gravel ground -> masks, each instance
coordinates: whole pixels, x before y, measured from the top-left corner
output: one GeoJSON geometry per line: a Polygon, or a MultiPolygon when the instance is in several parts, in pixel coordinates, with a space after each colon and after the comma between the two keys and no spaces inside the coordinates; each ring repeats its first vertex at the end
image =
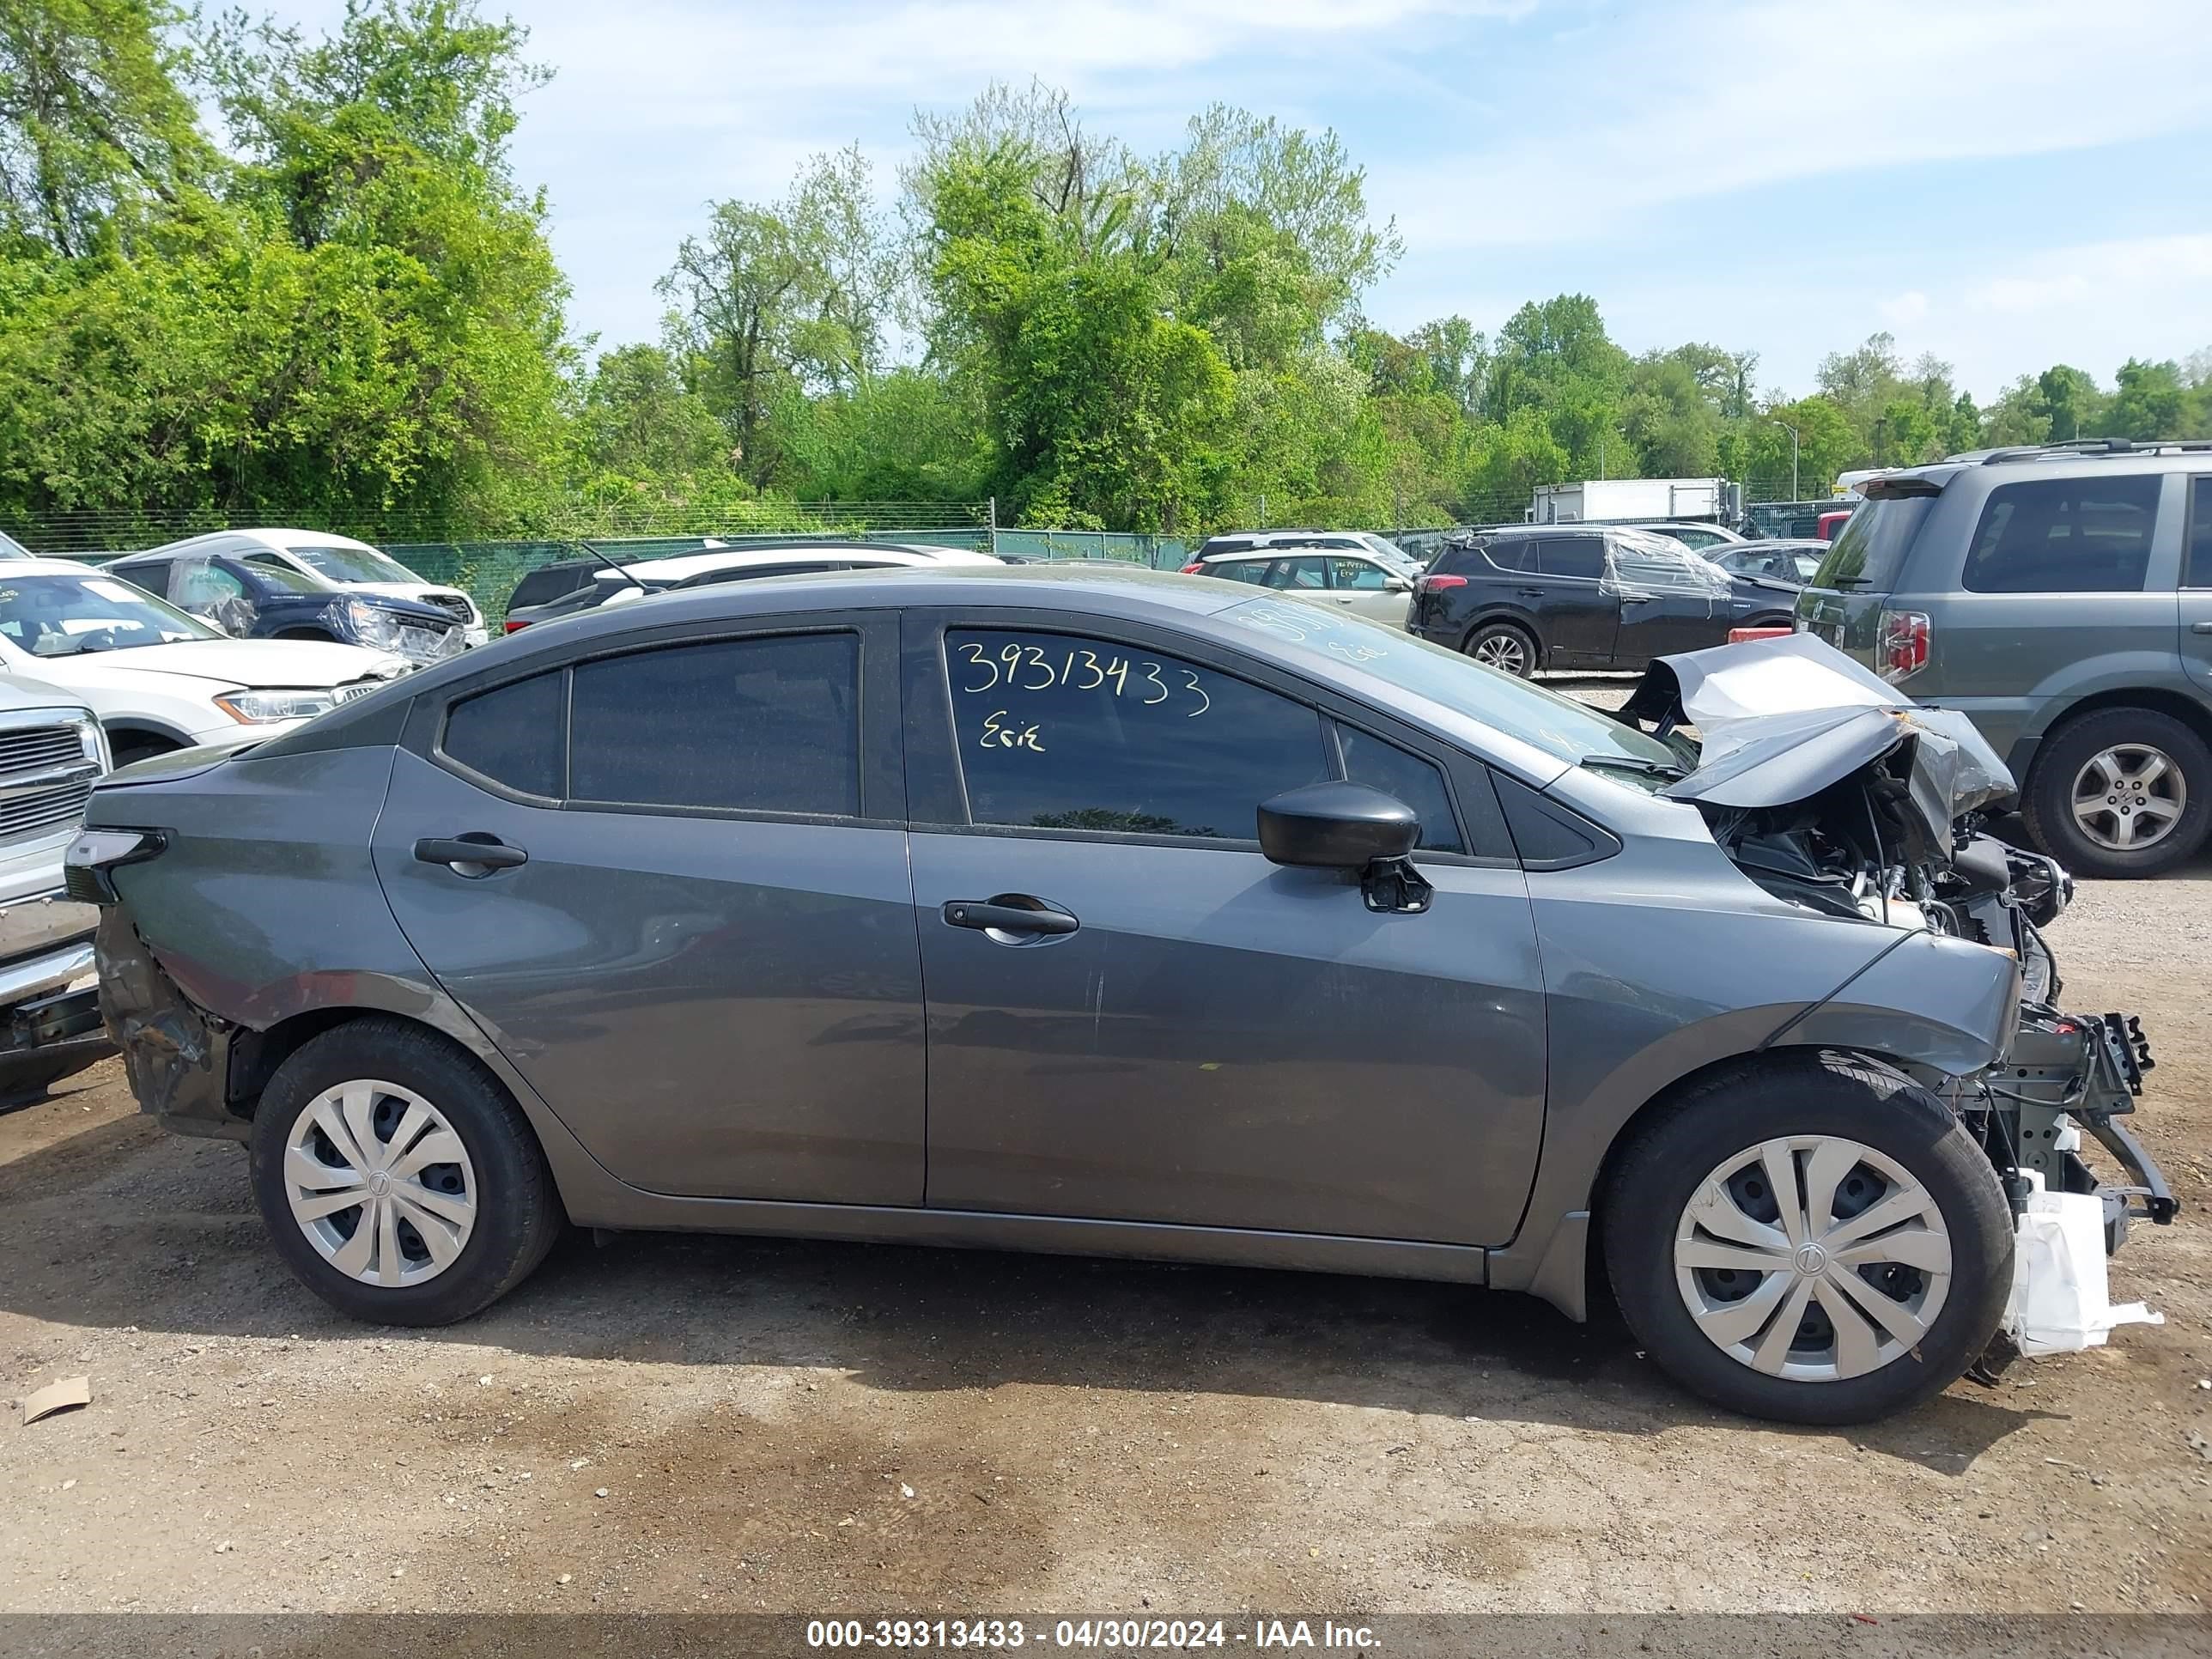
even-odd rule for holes
{"type": "Polygon", "coordinates": [[[2212,864],[2149,884],[2087,884],[2054,933],[2073,1006],[2141,1009],[2160,1056],[2136,1123],[2188,1208],[2174,1228],[2142,1228],[2114,1265],[2115,1296],[2163,1310],[2165,1326],[2123,1329],[2106,1350],[2015,1367],[1994,1390],[1964,1383],[1906,1418],[1856,1431],[1790,1431],[1723,1418],[1677,1393],[1609,1322],[1577,1328],[1534,1301],[1437,1285],[677,1236],[569,1239],[523,1290],[466,1326],[404,1335],[344,1323],[294,1284],[264,1243],[235,1147],[166,1137],[137,1115],[112,1061],[0,1121],[0,1362],[18,1395],[60,1375],[90,1375],[90,1408],[0,1432],[0,1611],[1331,1611],[2202,1612],[2212,1589],[2212,864]]]}

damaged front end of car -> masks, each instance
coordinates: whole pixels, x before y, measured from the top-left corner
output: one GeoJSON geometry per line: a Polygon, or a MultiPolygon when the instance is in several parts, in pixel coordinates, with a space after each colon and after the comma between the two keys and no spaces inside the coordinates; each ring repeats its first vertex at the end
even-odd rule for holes
{"type": "Polygon", "coordinates": [[[2120,1121],[2132,1113],[2154,1058],[2137,1016],[2065,1011],[2059,968],[2044,932],[2072,899],[2073,880],[2053,860],[1997,839],[1984,825],[2017,792],[2007,768],[1962,713],[1921,707],[1819,639],[1801,634],[1717,647],[1656,660],[1618,716],[1675,749],[1685,771],[1656,792],[1697,806],[1718,846],[1748,878],[1781,901],[1841,919],[1960,939],[2010,954],[2019,964],[2020,999],[2007,1049],[1992,1065],[1961,1077],[1905,1066],[1966,1121],[1991,1159],[2019,1218],[2020,1264],[2008,1329],[2021,1352],[2048,1352],[2101,1343],[2105,1328],[2145,1315],[2103,1306],[2103,1257],[2124,1243],[2131,1220],[2171,1224],[2179,1207],[2155,1164],[2120,1121]],[[2104,1182],[2083,1158],[2085,1136],[2108,1153],[2124,1179],[2104,1182]],[[2033,1277],[2068,1276],[2070,1301],[2033,1277]]]}

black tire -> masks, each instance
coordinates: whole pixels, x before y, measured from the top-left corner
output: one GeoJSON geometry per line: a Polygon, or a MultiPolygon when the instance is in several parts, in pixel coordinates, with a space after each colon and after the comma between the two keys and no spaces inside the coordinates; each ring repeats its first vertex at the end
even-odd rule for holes
{"type": "Polygon", "coordinates": [[[1607,1272],[1624,1316],[1646,1352],[1680,1384],[1717,1405],[1754,1417],[1806,1425],[1857,1424],[1907,1409],[1942,1391],[1984,1352],[1999,1325],[2013,1273],[2014,1222],[1999,1179],[1981,1148],[1936,1098],[1889,1067],[1855,1056],[1822,1051],[1764,1056],[1701,1079],[1638,1132],[1613,1163],[1600,1202],[1607,1272]],[[1950,1242],[1951,1273],[1943,1302],[1926,1333],[1911,1349],[1857,1376],[1802,1381],[1756,1370],[1700,1330],[1676,1277],[1675,1229],[1707,1178],[1735,1155],[1775,1138],[1802,1136],[1847,1139],[1894,1162],[1933,1199],[1950,1242]]]}
{"type": "Polygon", "coordinates": [[[1526,629],[1510,622],[1493,622],[1480,626],[1470,634],[1462,647],[1466,655],[1486,661],[1486,646],[1503,659],[1490,662],[1491,665],[1523,678],[1530,678],[1538,667],[1539,644],[1526,629]]]}
{"type": "Polygon", "coordinates": [[[373,1016],[341,1025],[306,1042],[281,1065],[260,1098],[249,1141],[254,1195],[277,1252],[301,1282],[339,1311],[367,1322],[434,1327],[468,1318],[507,1293],[537,1268],[566,1222],[544,1153],[526,1121],[499,1082],[472,1057],[440,1035],[403,1019],[373,1016]],[[286,1141],[296,1121],[324,1091],[357,1079],[374,1079],[413,1091],[434,1105],[462,1142],[474,1176],[477,1219],[452,1264],[417,1285],[386,1285],[362,1283],[326,1261],[289,1210],[284,1170],[286,1141]]]}
{"type": "Polygon", "coordinates": [[[2212,828],[2212,750],[2195,731],[2171,715],[2138,707],[2100,709],[2064,724],[2042,744],[2031,771],[2023,803],[2023,817],[2034,843],[2076,874],[2112,878],[2134,878],[2155,875],[2191,859],[2202,849],[2212,828]],[[2075,817],[2073,799],[2075,781],[2094,757],[2109,750],[2132,747],[2155,749],[2168,758],[2187,793],[2177,822],[2158,840],[2136,850],[2122,850],[2100,845],[2075,817]]]}

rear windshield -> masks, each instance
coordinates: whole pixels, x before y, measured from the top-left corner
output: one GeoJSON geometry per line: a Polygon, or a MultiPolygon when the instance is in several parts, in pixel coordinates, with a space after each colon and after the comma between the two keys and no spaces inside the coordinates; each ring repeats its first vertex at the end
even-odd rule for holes
{"type": "Polygon", "coordinates": [[[1856,508],[1820,563],[1810,585],[1818,588],[1886,593],[1893,591],[1906,556],[1936,497],[1917,495],[1871,500],[1856,508]]]}

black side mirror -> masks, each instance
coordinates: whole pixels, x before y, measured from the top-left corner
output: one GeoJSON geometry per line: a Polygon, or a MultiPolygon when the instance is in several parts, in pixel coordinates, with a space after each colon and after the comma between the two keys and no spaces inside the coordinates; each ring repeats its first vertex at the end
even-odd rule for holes
{"type": "Polygon", "coordinates": [[[1365,785],[1331,781],[1286,791],[1260,804],[1257,826],[1262,852],[1271,861],[1285,866],[1360,870],[1364,896],[1370,910],[1419,912],[1427,908],[1433,889],[1413,868],[1410,856],[1419,841],[1418,814],[1396,798],[1365,785]]]}

